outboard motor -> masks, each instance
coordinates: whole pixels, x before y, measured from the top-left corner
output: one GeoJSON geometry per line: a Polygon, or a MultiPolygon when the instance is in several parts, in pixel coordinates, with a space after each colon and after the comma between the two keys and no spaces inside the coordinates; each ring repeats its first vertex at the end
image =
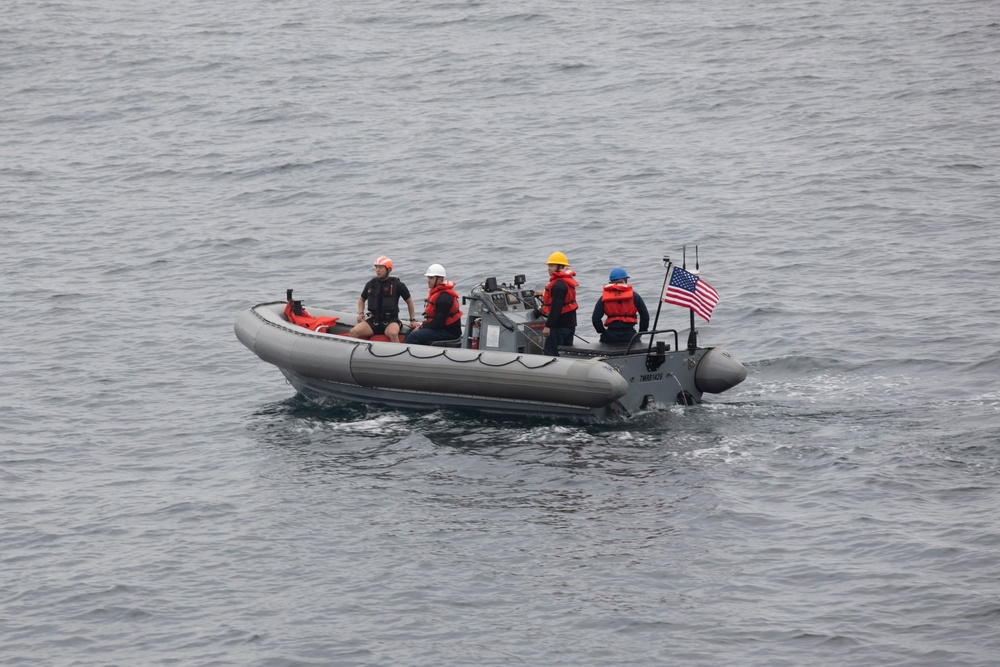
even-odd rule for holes
{"type": "Polygon", "coordinates": [[[695,371],[695,383],[697,388],[704,393],[721,393],[743,382],[747,376],[746,367],[727,351],[719,347],[710,349],[700,360],[695,371]]]}

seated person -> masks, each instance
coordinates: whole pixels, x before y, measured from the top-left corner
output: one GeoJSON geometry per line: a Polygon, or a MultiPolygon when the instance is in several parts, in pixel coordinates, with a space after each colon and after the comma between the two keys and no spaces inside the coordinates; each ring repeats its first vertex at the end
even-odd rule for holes
{"type": "Polygon", "coordinates": [[[424,322],[418,325],[406,336],[406,344],[428,345],[438,341],[455,339],[461,337],[461,324],[462,312],[459,307],[460,299],[454,288],[455,282],[447,281],[444,267],[439,264],[432,264],[425,273],[429,290],[424,313],[424,322]]]}
{"type": "Polygon", "coordinates": [[[351,330],[349,335],[358,338],[367,339],[375,335],[385,335],[393,342],[398,343],[401,324],[399,317],[399,298],[404,299],[408,307],[411,324],[416,324],[414,317],[414,305],[407,287],[398,278],[390,277],[393,262],[388,257],[382,256],[375,260],[375,277],[366,284],[358,301],[357,323],[351,330]],[[368,318],[363,314],[366,300],[368,305],[368,318]]]}
{"type": "Polygon", "coordinates": [[[609,273],[609,283],[605,285],[601,297],[596,303],[592,317],[592,323],[596,331],[601,334],[600,341],[606,343],[628,343],[636,333],[635,325],[638,321],[640,331],[648,331],[649,315],[647,308],[639,294],[634,292],[632,286],[628,284],[629,275],[622,267],[614,267],[609,273]]]}

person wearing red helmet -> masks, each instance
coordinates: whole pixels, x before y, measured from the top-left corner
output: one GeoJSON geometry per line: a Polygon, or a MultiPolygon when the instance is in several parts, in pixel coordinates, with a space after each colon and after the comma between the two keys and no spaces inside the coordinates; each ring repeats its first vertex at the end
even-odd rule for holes
{"type": "Polygon", "coordinates": [[[410,324],[416,324],[414,304],[409,291],[405,284],[397,278],[389,276],[392,270],[392,260],[385,256],[380,256],[374,262],[376,276],[367,283],[362,291],[357,304],[357,324],[352,328],[350,335],[357,338],[367,339],[375,335],[385,335],[393,342],[398,343],[401,324],[399,317],[399,300],[403,299],[408,307],[410,324]],[[366,301],[368,306],[366,318],[365,311],[366,301]]]}

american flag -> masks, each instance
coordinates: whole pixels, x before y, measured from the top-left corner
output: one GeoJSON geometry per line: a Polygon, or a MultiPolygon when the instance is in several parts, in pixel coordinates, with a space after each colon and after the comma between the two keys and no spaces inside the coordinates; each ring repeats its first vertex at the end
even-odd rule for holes
{"type": "Polygon", "coordinates": [[[702,279],[695,275],[679,267],[674,266],[671,270],[670,277],[663,295],[664,302],[691,309],[705,320],[709,322],[713,309],[719,300],[719,296],[715,289],[702,279]]]}

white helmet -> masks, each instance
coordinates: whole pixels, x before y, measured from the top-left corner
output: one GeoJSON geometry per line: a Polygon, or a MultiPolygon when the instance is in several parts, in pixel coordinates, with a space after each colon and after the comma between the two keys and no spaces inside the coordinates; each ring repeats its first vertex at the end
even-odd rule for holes
{"type": "Polygon", "coordinates": [[[446,273],[445,269],[442,265],[438,264],[431,264],[425,273],[425,276],[430,277],[439,277],[446,278],[446,273]]]}

